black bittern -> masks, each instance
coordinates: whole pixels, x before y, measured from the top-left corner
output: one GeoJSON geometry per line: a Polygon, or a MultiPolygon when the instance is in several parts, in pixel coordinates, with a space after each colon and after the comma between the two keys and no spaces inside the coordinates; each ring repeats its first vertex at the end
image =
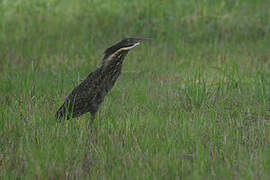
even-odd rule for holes
{"type": "Polygon", "coordinates": [[[105,50],[104,54],[105,54],[100,67],[88,75],[88,77],[84,80],[76,87],[73,90],[66,98],[63,104],[59,109],[56,114],[56,119],[68,119],[81,116],[82,115],[89,112],[91,113],[91,117],[92,123],[95,118],[95,115],[104,99],[104,98],[112,88],[114,85],[121,72],[123,60],[130,50],[134,48],[144,41],[149,39],[135,38],[127,38],[114,45],[105,50]]]}

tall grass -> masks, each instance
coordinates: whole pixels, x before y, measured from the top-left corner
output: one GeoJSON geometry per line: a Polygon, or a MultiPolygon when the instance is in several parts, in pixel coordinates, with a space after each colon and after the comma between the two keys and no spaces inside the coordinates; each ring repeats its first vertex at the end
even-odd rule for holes
{"type": "Polygon", "coordinates": [[[86,178],[97,179],[268,179],[270,175],[270,145],[269,107],[270,93],[270,55],[269,51],[270,29],[270,3],[261,0],[193,1],[182,1],[172,0],[164,1],[144,0],[128,1],[120,0],[116,1],[52,0],[48,1],[20,0],[7,1],[0,2],[0,162],[0,179],[68,179],[80,179],[86,178]],[[68,93],[99,65],[105,48],[125,37],[151,37],[154,41],[142,45],[129,53],[125,61],[122,74],[112,91],[105,100],[92,127],[89,128],[90,114],[85,115],[77,119],[60,123],[56,122],[54,115],[68,93]]]}

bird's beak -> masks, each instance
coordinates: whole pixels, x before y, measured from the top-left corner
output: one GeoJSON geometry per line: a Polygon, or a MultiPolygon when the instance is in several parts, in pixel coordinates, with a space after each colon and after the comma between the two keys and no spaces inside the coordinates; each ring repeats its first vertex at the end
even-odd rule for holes
{"type": "Polygon", "coordinates": [[[152,40],[151,38],[142,38],[138,39],[138,42],[142,42],[152,40]]]}

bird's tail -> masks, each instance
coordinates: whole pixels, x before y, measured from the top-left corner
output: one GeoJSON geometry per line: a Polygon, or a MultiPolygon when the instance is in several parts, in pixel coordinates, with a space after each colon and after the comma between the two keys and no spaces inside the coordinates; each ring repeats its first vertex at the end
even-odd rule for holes
{"type": "Polygon", "coordinates": [[[66,116],[66,108],[62,105],[57,112],[56,111],[55,118],[60,121],[62,121],[60,120],[67,118],[65,119],[69,119],[69,116],[66,116]]]}
{"type": "Polygon", "coordinates": [[[55,117],[58,121],[59,120],[63,119],[64,115],[64,114],[61,108],[56,112],[55,117]]]}

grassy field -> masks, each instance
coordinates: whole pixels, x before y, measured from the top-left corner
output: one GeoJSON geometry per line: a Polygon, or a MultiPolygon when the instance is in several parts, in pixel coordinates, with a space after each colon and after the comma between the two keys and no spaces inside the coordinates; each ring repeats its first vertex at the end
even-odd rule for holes
{"type": "Polygon", "coordinates": [[[228,0],[224,1],[202,0],[170,0],[166,1],[148,0],[125,1],[77,0],[45,0],[0,0],[0,179],[82,179],[86,178],[97,179],[270,179],[270,28],[270,1],[262,0],[228,0]],[[100,64],[105,49],[125,37],[148,37],[153,38],[152,42],[144,44],[129,53],[124,63],[123,72],[112,91],[106,98],[90,131],[90,114],[62,123],[56,122],[54,115],[68,93],[100,64]]]}

